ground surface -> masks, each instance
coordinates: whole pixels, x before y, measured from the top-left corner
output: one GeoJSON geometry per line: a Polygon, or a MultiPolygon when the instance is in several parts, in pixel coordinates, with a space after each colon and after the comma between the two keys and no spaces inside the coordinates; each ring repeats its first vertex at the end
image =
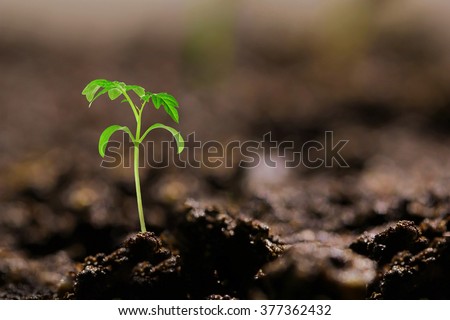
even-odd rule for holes
{"type": "MultiPolygon", "coordinates": [[[[77,157],[68,157],[64,166],[59,166],[60,157],[38,157],[29,163],[11,165],[8,177],[11,186],[3,196],[0,219],[0,296],[7,299],[166,298],[276,298],[290,299],[329,298],[375,299],[414,298],[449,299],[450,233],[450,200],[446,176],[447,164],[439,158],[450,157],[444,153],[434,159],[417,157],[410,163],[400,153],[390,155],[396,162],[383,158],[379,154],[355,160],[357,168],[284,175],[283,169],[238,169],[235,173],[211,175],[208,170],[194,169],[143,170],[144,201],[150,234],[136,234],[138,226],[132,179],[126,176],[109,175],[77,168],[77,157]],[[283,179],[267,179],[267,170],[275,170],[283,179]]],[[[414,145],[419,155],[434,151],[429,142],[415,138],[414,145]]],[[[413,139],[406,130],[391,129],[392,139],[413,139]]],[[[403,145],[410,142],[398,141],[403,145]]]]}

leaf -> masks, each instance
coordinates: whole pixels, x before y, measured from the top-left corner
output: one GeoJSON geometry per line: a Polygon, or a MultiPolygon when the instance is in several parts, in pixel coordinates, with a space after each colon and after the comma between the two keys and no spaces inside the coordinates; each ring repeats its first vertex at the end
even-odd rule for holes
{"type": "Polygon", "coordinates": [[[127,85],[126,88],[127,91],[132,90],[142,99],[145,95],[145,89],[143,87],[136,85],[127,85]]]}
{"type": "Polygon", "coordinates": [[[92,103],[99,97],[107,92],[109,90],[106,88],[104,89],[103,89],[96,94],[94,98],[93,98],[89,104],[89,107],[91,107],[92,103]]]}
{"type": "Polygon", "coordinates": [[[170,132],[173,136],[174,137],[177,144],[177,153],[181,153],[183,151],[184,147],[184,140],[180,133],[178,131],[171,127],[164,125],[160,123],[156,123],[149,127],[141,137],[141,138],[138,143],[141,143],[150,131],[151,131],[158,128],[164,129],[170,132]]]}
{"type": "Polygon", "coordinates": [[[102,158],[105,156],[105,153],[107,145],[112,134],[119,130],[121,130],[129,134],[129,135],[134,143],[135,139],[128,127],[124,126],[116,125],[112,125],[108,127],[102,132],[102,133],[99,139],[98,148],[99,153],[102,158]]]}
{"type": "Polygon", "coordinates": [[[118,88],[114,87],[108,90],[108,95],[111,100],[114,100],[122,94],[122,91],[118,88]]]}
{"type": "Polygon", "coordinates": [[[162,102],[158,95],[156,94],[151,96],[152,102],[157,110],[158,109],[159,109],[162,104],[162,102]]]}
{"type": "Polygon", "coordinates": [[[90,84],[87,85],[82,92],[82,95],[85,95],[88,102],[91,102],[93,99],[95,94],[101,87],[98,85],[90,83],[90,84]]]}
{"type": "Polygon", "coordinates": [[[144,96],[140,98],[144,101],[148,103],[150,99],[154,94],[150,92],[146,92],[144,96]]]}
{"type": "Polygon", "coordinates": [[[164,107],[164,108],[167,114],[177,123],[179,123],[179,117],[178,110],[176,108],[172,107],[173,108],[165,106],[164,107]]]}
{"type": "Polygon", "coordinates": [[[152,101],[156,109],[160,109],[159,108],[161,105],[173,108],[176,107],[178,107],[178,103],[176,99],[171,95],[166,93],[157,93],[159,94],[154,94],[152,97],[152,101]]]}
{"type": "Polygon", "coordinates": [[[155,94],[151,95],[152,101],[156,109],[158,109],[162,106],[163,106],[167,114],[177,123],[179,122],[179,115],[177,110],[178,106],[178,102],[177,101],[172,95],[165,93],[157,93],[159,94],[155,94]]]}
{"type": "Polygon", "coordinates": [[[94,97],[95,93],[102,87],[99,84],[99,80],[103,80],[102,79],[92,80],[89,84],[85,85],[87,86],[83,89],[82,94],[83,95],[85,95],[88,102],[91,102],[94,97]]]}
{"type": "Polygon", "coordinates": [[[112,81],[113,87],[117,88],[123,91],[126,91],[126,84],[124,82],[114,81],[113,82],[112,81]]]}
{"type": "Polygon", "coordinates": [[[104,79],[97,79],[92,81],[83,89],[82,94],[86,96],[87,101],[90,102],[89,107],[90,107],[93,101],[103,94],[107,92],[106,88],[109,88],[112,84],[113,83],[109,81],[104,79]],[[96,92],[101,88],[105,88],[98,93],[96,92]]]}

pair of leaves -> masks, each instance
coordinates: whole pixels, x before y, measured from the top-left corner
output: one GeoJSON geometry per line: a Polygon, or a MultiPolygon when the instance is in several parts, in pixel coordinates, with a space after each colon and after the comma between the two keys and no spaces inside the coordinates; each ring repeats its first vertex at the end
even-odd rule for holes
{"type": "Polygon", "coordinates": [[[116,125],[112,125],[105,129],[102,133],[99,139],[98,150],[102,158],[105,156],[106,148],[110,138],[115,132],[120,130],[128,133],[134,143],[141,143],[149,132],[155,129],[159,128],[164,129],[170,132],[174,137],[177,144],[177,152],[180,153],[184,150],[184,140],[179,132],[172,127],[166,126],[160,123],[156,123],[149,127],[142,136],[138,142],[131,132],[128,127],[124,126],[116,125]]]}
{"type": "MultiPolygon", "coordinates": [[[[177,100],[171,95],[167,93],[156,93],[146,92],[143,87],[136,85],[127,85],[123,82],[115,81],[111,81],[103,79],[97,79],[92,81],[86,86],[82,92],[83,95],[85,95],[90,107],[94,101],[102,95],[108,93],[109,98],[112,100],[116,99],[125,92],[132,91],[143,101],[148,103],[150,99],[157,110],[162,106],[167,114],[177,123],[179,123],[178,104],[177,100]]],[[[126,98],[121,102],[127,102],[126,98]]]]}
{"type": "Polygon", "coordinates": [[[109,98],[112,100],[116,99],[125,92],[132,90],[141,98],[145,96],[145,88],[135,85],[127,85],[123,82],[115,81],[111,81],[103,79],[97,79],[92,81],[86,86],[82,92],[82,95],[85,95],[90,107],[95,100],[103,94],[108,93],[109,98]]]}
{"type": "MultiPolygon", "coordinates": [[[[178,106],[178,102],[172,95],[165,93],[156,93],[146,92],[143,87],[136,85],[127,85],[123,82],[115,81],[111,81],[103,79],[97,79],[92,81],[86,86],[82,92],[82,95],[85,95],[90,107],[94,101],[102,95],[108,93],[109,99],[114,100],[129,91],[133,91],[142,101],[147,103],[151,100],[156,109],[158,109],[162,106],[168,115],[177,123],[179,122],[178,106]]],[[[176,141],[178,153],[181,153],[184,148],[184,141],[180,133],[171,127],[158,123],[156,123],[147,129],[138,142],[131,132],[128,127],[124,126],[114,125],[110,126],[104,130],[100,137],[98,146],[99,154],[104,158],[107,145],[112,134],[120,130],[128,133],[134,143],[137,144],[141,143],[148,133],[154,129],[160,128],[169,131],[174,137],[176,141]]],[[[126,99],[125,100],[131,103],[134,112],[134,104],[126,99]]],[[[135,119],[140,123],[140,113],[139,118],[135,119]]]]}

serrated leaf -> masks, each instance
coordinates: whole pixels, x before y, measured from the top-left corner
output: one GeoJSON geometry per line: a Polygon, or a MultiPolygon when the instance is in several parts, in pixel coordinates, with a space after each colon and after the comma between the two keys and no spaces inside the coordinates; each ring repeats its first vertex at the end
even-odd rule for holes
{"type": "Polygon", "coordinates": [[[115,87],[108,90],[108,95],[111,100],[114,100],[122,94],[122,91],[118,88],[115,87]]]}
{"type": "Polygon", "coordinates": [[[149,127],[142,136],[139,142],[142,142],[150,131],[151,131],[158,128],[164,129],[170,132],[173,136],[174,137],[177,144],[177,153],[181,153],[183,151],[184,147],[184,140],[180,133],[172,127],[164,125],[160,123],[156,123],[149,127]]]}
{"type": "Polygon", "coordinates": [[[107,145],[112,134],[119,130],[121,130],[129,134],[130,138],[134,141],[134,138],[128,127],[124,126],[116,125],[112,125],[108,127],[102,132],[102,133],[99,139],[98,148],[99,153],[102,158],[105,156],[105,153],[107,145]]]}
{"type": "Polygon", "coordinates": [[[157,110],[158,109],[159,109],[162,104],[162,102],[158,95],[156,94],[151,96],[152,102],[157,110]]]}
{"type": "Polygon", "coordinates": [[[174,107],[163,106],[167,114],[177,123],[179,123],[179,115],[177,109],[174,107]]]}
{"type": "Polygon", "coordinates": [[[176,99],[171,95],[166,93],[160,93],[152,95],[152,101],[156,109],[160,109],[159,108],[161,105],[173,108],[178,107],[178,103],[176,99]]]}
{"type": "Polygon", "coordinates": [[[176,99],[171,95],[166,93],[163,93],[159,94],[160,97],[164,102],[167,106],[172,107],[177,107],[178,109],[178,103],[176,99]]]}

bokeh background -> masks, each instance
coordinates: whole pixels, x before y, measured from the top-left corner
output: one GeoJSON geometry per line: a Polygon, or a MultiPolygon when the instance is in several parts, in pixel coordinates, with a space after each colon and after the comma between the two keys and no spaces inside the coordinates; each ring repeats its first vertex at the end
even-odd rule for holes
{"type": "MultiPolygon", "coordinates": [[[[5,214],[1,223],[6,230],[18,230],[31,218],[38,226],[63,216],[57,234],[75,230],[73,211],[84,210],[100,228],[122,214],[131,219],[124,224],[131,230],[137,227],[131,169],[101,169],[97,148],[98,135],[106,126],[115,123],[133,126],[133,116],[127,107],[102,98],[89,110],[81,91],[91,79],[103,78],[141,85],[154,92],[165,91],[172,93],[180,103],[180,131],[186,134],[194,132],[199,141],[217,140],[225,143],[232,140],[259,139],[269,131],[277,141],[290,140],[300,144],[309,139],[323,140],[325,129],[334,131],[336,139],[351,140],[342,152],[351,168],[341,170],[337,168],[270,170],[207,169],[165,170],[166,176],[148,168],[141,170],[147,180],[144,204],[158,212],[157,201],[225,195],[227,200],[243,193],[266,192],[269,185],[290,186],[297,190],[335,190],[336,181],[347,181],[364,195],[375,194],[377,199],[394,195],[418,198],[430,191],[447,195],[450,169],[450,4],[447,0],[369,1],[347,0],[320,1],[268,0],[117,1],[83,0],[74,2],[53,0],[27,1],[0,0],[0,200],[5,214]],[[127,192],[125,198],[118,198],[111,181],[127,192]],[[233,188],[236,176],[241,177],[240,188],[233,188]]],[[[33,244],[54,239],[51,232],[40,238],[26,236],[21,240],[34,250],[33,244]]],[[[148,121],[171,122],[167,115],[153,111],[148,114],[148,121]]],[[[164,225],[157,214],[148,214],[151,226],[164,225]]],[[[382,211],[390,205],[374,199],[370,205],[382,211]]],[[[16,243],[15,236],[3,233],[4,243],[16,243]]],[[[169,139],[167,135],[154,134],[153,139],[169,139]]]]}

